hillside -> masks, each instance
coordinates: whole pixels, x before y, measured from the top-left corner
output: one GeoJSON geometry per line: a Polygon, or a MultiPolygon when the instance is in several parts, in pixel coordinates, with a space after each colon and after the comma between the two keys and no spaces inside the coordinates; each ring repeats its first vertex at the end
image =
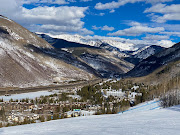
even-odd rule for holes
{"type": "Polygon", "coordinates": [[[40,135],[42,134],[47,135],[52,134],[56,135],[61,134],[68,134],[77,135],[75,134],[84,135],[92,135],[96,134],[109,135],[109,134],[113,135],[117,135],[121,134],[126,135],[137,135],[143,134],[150,135],[154,134],[163,135],[175,134],[175,135],[179,134],[180,119],[179,114],[180,107],[179,106],[175,106],[170,108],[164,109],[151,110],[147,111],[135,112],[128,113],[124,112],[123,114],[107,115],[101,115],[81,117],[72,118],[52,121],[27,125],[13,127],[1,128],[0,131],[1,135],[12,135],[19,134],[23,135],[32,134],[40,135]]]}
{"type": "MultiPolygon", "coordinates": [[[[129,72],[128,71],[127,76],[136,77],[144,76],[149,74],[156,70],[157,69],[163,66],[168,66],[169,63],[173,64],[172,63],[177,61],[180,60],[180,54],[179,56],[180,52],[180,43],[178,43],[176,44],[170,48],[167,48],[151,56],[146,59],[143,60],[138,64],[129,72]]],[[[170,74],[169,74],[170,76],[172,75],[170,74]]],[[[177,62],[176,64],[178,64],[177,62]]]]}
{"type": "Polygon", "coordinates": [[[145,47],[140,50],[139,50],[128,57],[125,58],[125,60],[136,65],[137,64],[143,60],[155,54],[160,52],[164,49],[165,49],[164,47],[153,45],[145,47]]]}
{"type": "Polygon", "coordinates": [[[62,47],[62,45],[56,44],[56,42],[62,42],[67,41],[65,42],[69,45],[63,46],[67,48],[73,45],[71,44],[72,45],[68,44],[69,43],[73,43],[77,45],[77,44],[82,45],[78,47],[85,47],[85,45],[88,47],[96,47],[107,50],[111,52],[120,57],[129,57],[129,55],[134,55],[139,52],[152,45],[138,44],[134,44],[119,40],[120,39],[112,38],[108,38],[108,37],[100,39],[95,37],[94,38],[90,37],[86,36],[88,37],[77,35],[63,34],[59,35],[55,35],[40,33],[35,33],[38,35],[42,38],[44,39],[51,44],[54,44],[55,47],[62,47]]]}
{"type": "Polygon", "coordinates": [[[102,44],[102,45],[98,47],[74,42],[71,42],[63,39],[53,38],[47,35],[43,34],[38,34],[38,36],[44,39],[48,42],[53,46],[58,49],[59,52],[63,51],[62,50],[67,52],[68,53],[72,54],[72,56],[76,57],[79,61],[83,62],[89,66],[93,69],[99,74],[103,77],[107,78],[112,77],[119,77],[123,74],[126,73],[134,67],[134,65],[122,59],[122,58],[119,56],[123,54],[119,52],[118,53],[114,53],[113,49],[115,49],[112,46],[108,45],[102,44]],[[108,49],[105,47],[109,46],[108,49]],[[102,47],[103,45],[104,47],[104,48],[102,47]]]}
{"type": "Polygon", "coordinates": [[[88,71],[86,71],[86,67],[82,66],[81,69],[67,63],[63,58],[68,58],[62,54],[64,53],[57,53],[53,46],[52,46],[44,40],[32,33],[18,24],[7,18],[1,15],[0,20],[0,64],[1,62],[0,68],[0,72],[1,76],[0,81],[0,87],[28,87],[53,84],[54,80],[63,83],[74,80],[86,80],[93,79],[95,76],[88,71]]]}
{"type": "Polygon", "coordinates": [[[164,48],[160,46],[152,45],[136,45],[132,44],[124,43],[123,42],[110,39],[90,39],[90,38],[77,35],[70,35],[66,34],[58,35],[53,35],[40,33],[36,33],[38,36],[44,39],[56,48],[59,48],[68,52],[71,53],[77,57],[82,61],[86,63],[94,69],[95,69],[97,73],[102,74],[100,75],[107,78],[110,77],[121,77],[123,73],[124,74],[128,72],[130,70],[137,64],[141,61],[163,50],[164,48]],[[81,54],[77,54],[77,52],[79,53],[81,54]]]}

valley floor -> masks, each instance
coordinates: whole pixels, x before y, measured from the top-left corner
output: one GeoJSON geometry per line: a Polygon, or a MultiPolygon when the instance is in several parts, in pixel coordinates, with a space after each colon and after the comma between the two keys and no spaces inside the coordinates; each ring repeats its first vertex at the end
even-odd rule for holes
{"type": "Polygon", "coordinates": [[[175,106],[170,108],[164,109],[159,109],[142,111],[138,111],[130,113],[130,112],[127,113],[125,112],[121,114],[109,115],[100,115],[84,117],[80,117],[65,119],[51,121],[42,123],[38,123],[29,125],[25,125],[13,127],[1,128],[0,130],[0,134],[3,135],[29,135],[33,134],[38,135],[44,134],[42,135],[51,135],[49,134],[58,135],[60,134],[65,135],[70,135],[68,134],[75,135],[98,135],[96,134],[103,135],[146,135],[168,135],[172,134],[174,135],[178,135],[180,130],[180,116],[179,118],[180,112],[180,106],[175,106]]]}
{"type": "MultiPolygon", "coordinates": [[[[52,90],[57,89],[64,89],[82,87],[84,86],[96,84],[102,82],[102,80],[107,80],[105,79],[97,78],[97,79],[86,81],[79,82],[75,82],[67,84],[59,84],[47,86],[39,86],[35,87],[21,88],[14,88],[8,89],[4,88],[0,88],[0,95],[11,94],[29,93],[32,92],[38,92],[42,93],[40,91],[52,90]]],[[[43,93],[42,95],[44,95],[43,93]]]]}
{"type": "Polygon", "coordinates": [[[17,99],[20,100],[28,98],[31,99],[35,99],[36,97],[45,96],[46,96],[57,93],[58,91],[59,90],[55,90],[53,91],[41,91],[33,92],[25,93],[17,94],[13,94],[8,96],[2,95],[4,96],[0,96],[0,99],[3,99],[3,101],[8,101],[12,99],[15,100],[17,99]]]}

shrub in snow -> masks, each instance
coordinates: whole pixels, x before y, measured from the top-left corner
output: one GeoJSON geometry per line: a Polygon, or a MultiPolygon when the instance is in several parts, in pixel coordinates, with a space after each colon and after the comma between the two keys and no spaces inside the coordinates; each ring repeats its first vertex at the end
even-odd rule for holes
{"type": "Polygon", "coordinates": [[[163,108],[170,107],[175,105],[179,105],[180,103],[180,90],[176,89],[178,90],[174,90],[166,93],[160,97],[160,102],[161,100],[160,104],[163,108]]]}

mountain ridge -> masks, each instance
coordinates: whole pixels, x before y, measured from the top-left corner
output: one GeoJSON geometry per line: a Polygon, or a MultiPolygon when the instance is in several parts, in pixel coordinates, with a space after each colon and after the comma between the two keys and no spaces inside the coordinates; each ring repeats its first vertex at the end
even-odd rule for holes
{"type": "Polygon", "coordinates": [[[146,59],[143,60],[130,71],[125,75],[127,76],[136,77],[140,77],[145,76],[152,73],[159,68],[163,67],[163,66],[167,67],[168,66],[172,63],[172,64],[178,62],[180,59],[180,42],[178,43],[173,46],[169,48],[164,49],[161,51],[151,56],[146,59]]]}
{"type": "MultiPolygon", "coordinates": [[[[38,34],[39,37],[41,37],[47,41],[55,47],[61,50],[64,50],[76,57],[81,61],[82,61],[93,68],[103,77],[107,78],[115,76],[119,76],[120,78],[121,74],[123,74],[129,71],[133,66],[134,65],[130,63],[126,61],[125,61],[118,56],[120,55],[115,54],[109,48],[111,48],[111,46],[109,44],[108,47],[108,49],[102,48],[100,47],[104,44],[102,43],[99,47],[95,46],[92,46],[79,43],[71,42],[67,41],[63,39],[53,38],[47,35],[43,34],[38,34]]],[[[107,48],[107,45],[105,45],[106,46],[107,48]]]]}
{"type": "Polygon", "coordinates": [[[97,77],[89,72],[89,73],[84,69],[80,69],[57,58],[55,58],[46,54],[50,53],[54,53],[54,47],[52,46],[44,40],[38,37],[33,33],[11,20],[1,15],[0,20],[0,48],[1,56],[0,63],[1,61],[0,70],[1,75],[0,82],[0,87],[25,87],[47,85],[53,84],[54,81],[58,81],[60,83],[65,83],[69,81],[80,80],[90,80],[97,77]],[[37,51],[33,48],[38,48],[39,50],[37,51]]]}

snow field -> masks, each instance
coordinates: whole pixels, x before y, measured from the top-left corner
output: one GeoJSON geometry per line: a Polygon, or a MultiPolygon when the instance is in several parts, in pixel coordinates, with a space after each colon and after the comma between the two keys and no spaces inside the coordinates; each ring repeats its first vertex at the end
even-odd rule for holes
{"type": "Polygon", "coordinates": [[[179,130],[180,124],[180,116],[179,118],[180,110],[180,105],[165,109],[152,109],[146,110],[141,108],[150,108],[152,104],[155,108],[155,104],[158,104],[158,101],[151,101],[139,105],[135,107],[134,106],[134,110],[140,110],[135,112],[131,110],[131,114],[127,112],[122,114],[108,115],[97,115],[80,117],[65,119],[51,121],[42,123],[38,123],[13,127],[6,127],[0,129],[0,135],[29,135],[33,134],[38,135],[51,135],[49,134],[58,135],[60,134],[65,135],[98,135],[96,134],[103,135],[172,135],[179,135],[180,129],[179,130]]]}
{"type": "Polygon", "coordinates": [[[60,134],[65,135],[98,135],[96,134],[103,135],[158,135],[178,135],[180,130],[179,128],[180,126],[180,118],[179,116],[180,112],[171,110],[172,109],[159,109],[157,110],[147,111],[136,113],[124,113],[121,115],[118,114],[114,115],[102,115],[96,116],[80,117],[58,120],[50,121],[48,122],[25,125],[14,127],[1,128],[0,130],[0,134],[3,135],[29,135],[33,134],[40,135],[51,135],[49,134],[58,135],[60,134]]]}
{"type": "Polygon", "coordinates": [[[9,101],[11,99],[15,100],[18,99],[19,100],[28,98],[31,99],[35,99],[36,97],[45,96],[47,96],[55,93],[58,91],[51,91],[53,92],[45,91],[37,91],[39,92],[34,92],[24,93],[18,94],[14,94],[10,96],[0,96],[0,99],[3,99],[5,101],[9,101]]]}

